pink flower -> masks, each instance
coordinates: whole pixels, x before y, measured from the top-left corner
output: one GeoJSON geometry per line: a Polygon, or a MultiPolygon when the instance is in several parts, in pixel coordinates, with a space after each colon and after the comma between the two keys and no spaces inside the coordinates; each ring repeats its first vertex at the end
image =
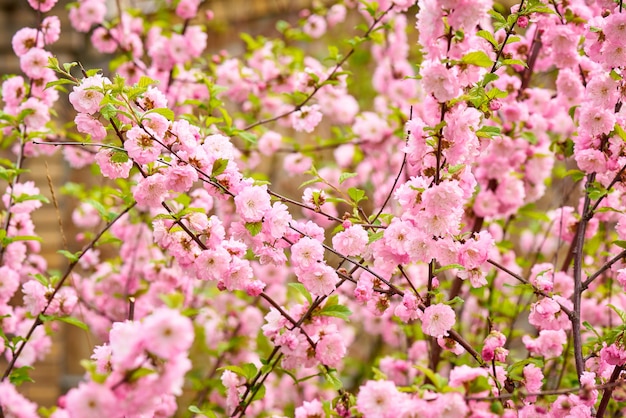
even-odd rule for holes
{"type": "MultiPolygon", "coordinates": [[[[20,278],[18,273],[14,270],[7,266],[0,266],[0,277],[2,278],[0,281],[0,304],[6,304],[12,297],[15,293],[19,287],[20,283],[20,278]]],[[[2,351],[0,349],[0,354],[2,351]]]]}
{"type": "Polygon", "coordinates": [[[12,191],[10,186],[8,186],[5,193],[2,197],[3,204],[8,208],[11,201],[11,212],[17,214],[26,213],[30,213],[42,206],[42,202],[36,198],[28,198],[40,195],[40,190],[35,185],[34,181],[27,181],[27,182],[15,184],[15,187],[12,191]],[[11,199],[11,194],[13,195],[13,199],[11,199]],[[16,199],[21,201],[15,201],[16,199]]]}
{"type": "Polygon", "coordinates": [[[203,250],[194,262],[198,277],[202,280],[218,280],[224,277],[224,275],[228,273],[231,258],[230,254],[222,247],[218,247],[214,250],[203,250]]]}
{"type": "Polygon", "coordinates": [[[46,13],[50,11],[56,4],[58,0],[28,0],[29,5],[34,9],[42,13],[46,13]]]}
{"type": "Polygon", "coordinates": [[[313,131],[317,125],[321,122],[322,118],[322,114],[319,109],[319,105],[315,104],[310,106],[304,106],[299,110],[295,112],[290,115],[290,121],[294,130],[298,132],[302,132],[303,131],[309,133],[313,131]]]}
{"type": "Polygon", "coordinates": [[[81,382],[78,387],[70,390],[65,398],[65,408],[68,412],[71,418],[78,417],[106,418],[121,417],[121,412],[118,406],[118,401],[111,389],[103,385],[93,382],[81,382]]]}
{"type": "Polygon", "coordinates": [[[291,247],[292,259],[291,258],[293,265],[301,269],[305,270],[310,268],[316,264],[323,261],[324,251],[322,244],[318,241],[308,237],[303,237],[291,247]]]}
{"type": "Polygon", "coordinates": [[[459,95],[461,91],[458,81],[456,67],[448,69],[445,65],[435,61],[425,60],[422,64],[420,71],[422,78],[422,86],[428,93],[433,94],[436,99],[440,102],[445,102],[454,98],[459,95]]]}
{"type": "Polygon", "coordinates": [[[583,106],[579,114],[579,122],[581,130],[588,133],[593,136],[609,133],[613,128],[616,121],[614,112],[602,107],[594,106],[583,106]]]}
{"type": "Polygon", "coordinates": [[[478,268],[487,261],[491,249],[495,247],[495,243],[489,232],[485,231],[482,231],[473,237],[473,239],[469,239],[463,244],[461,246],[459,250],[459,258],[458,260],[459,264],[469,270],[478,268]]]}
{"type": "Polygon", "coordinates": [[[33,47],[20,57],[20,68],[26,75],[32,79],[39,79],[44,77],[46,73],[52,71],[47,67],[48,61],[52,56],[49,52],[37,47],[33,47]]]}
{"type": "MultiPolygon", "coordinates": [[[[537,393],[541,391],[543,384],[543,379],[544,377],[541,369],[534,364],[531,363],[524,367],[523,371],[524,381],[526,387],[526,391],[530,393],[537,393]]],[[[534,402],[537,398],[533,396],[534,397],[527,397],[526,400],[530,402],[534,402]]]]}
{"type": "Polygon", "coordinates": [[[437,305],[432,305],[426,308],[422,316],[422,329],[425,334],[436,337],[448,335],[448,331],[453,327],[456,321],[456,316],[454,311],[450,306],[443,304],[435,304],[437,305]]]}
{"type": "MultiPolygon", "coordinates": [[[[449,385],[452,387],[460,387],[476,379],[481,376],[485,377],[489,376],[488,372],[483,368],[479,368],[471,367],[466,365],[462,365],[453,368],[450,372],[449,379],[449,385]]],[[[483,359],[486,361],[490,361],[491,360],[483,359]]]]}
{"type": "Polygon", "coordinates": [[[366,417],[372,417],[389,418],[398,416],[397,409],[403,396],[397,389],[394,383],[390,381],[374,381],[370,380],[364,385],[360,387],[356,402],[357,410],[366,417]]]}
{"type": "Polygon", "coordinates": [[[43,129],[50,119],[50,109],[40,100],[34,97],[30,97],[18,107],[18,111],[26,110],[27,109],[32,110],[32,113],[28,114],[24,119],[25,125],[30,129],[35,130],[39,130],[43,129]]]}
{"type": "Polygon", "coordinates": [[[99,120],[86,113],[78,113],[74,120],[76,127],[79,132],[84,133],[90,135],[93,141],[99,142],[106,137],[106,129],[99,120]]]}
{"type": "Polygon", "coordinates": [[[60,19],[56,16],[48,16],[42,21],[41,28],[44,35],[44,39],[46,46],[54,43],[59,39],[61,31],[61,26],[60,19]]]}
{"type": "Polygon", "coordinates": [[[2,83],[2,98],[6,104],[12,107],[17,107],[24,98],[26,93],[26,88],[24,84],[24,79],[20,76],[14,76],[9,78],[2,83]]]}
{"type": "Polygon", "coordinates": [[[133,193],[133,195],[137,203],[145,207],[152,208],[160,207],[162,202],[163,202],[167,193],[167,189],[165,181],[165,176],[159,173],[140,179],[133,193]]]}
{"type": "Polygon", "coordinates": [[[7,380],[0,382],[0,405],[5,417],[28,418],[35,418],[39,417],[37,410],[37,404],[28,400],[16,390],[15,386],[7,380]]]}
{"type": "Polygon", "coordinates": [[[167,188],[176,192],[186,192],[190,190],[194,183],[194,182],[198,180],[198,173],[193,167],[184,163],[171,166],[165,170],[166,182],[167,188]]]}
{"type": "Polygon", "coordinates": [[[560,356],[563,351],[563,345],[567,342],[567,337],[565,331],[561,329],[557,330],[541,330],[538,338],[534,339],[527,335],[523,336],[522,340],[531,355],[539,355],[548,358],[554,358],[560,356]]]}
{"type": "Polygon", "coordinates": [[[122,154],[121,152],[106,148],[101,148],[96,155],[95,159],[99,166],[103,175],[111,179],[120,178],[127,178],[133,165],[132,160],[121,157],[124,160],[116,161],[112,160],[122,154]]]}
{"type": "Polygon", "coordinates": [[[200,2],[200,0],[181,0],[178,4],[175,11],[177,15],[183,19],[191,19],[196,16],[200,2]]]}
{"type": "Polygon", "coordinates": [[[311,14],[313,15],[309,16],[302,29],[304,33],[316,39],[321,37],[326,31],[327,27],[326,20],[321,16],[315,14],[311,14]]]}
{"type": "Polygon", "coordinates": [[[364,251],[369,239],[367,232],[359,225],[355,225],[335,235],[332,239],[333,247],[345,256],[356,256],[360,254],[364,251]]]}
{"type": "Polygon", "coordinates": [[[315,352],[315,358],[323,364],[330,367],[335,367],[339,366],[341,361],[346,353],[346,348],[344,344],[344,337],[338,332],[328,334],[324,334],[321,339],[317,342],[315,352]]]}
{"type": "Polygon", "coordinates": [[[272,131],[267,131],[259,138],[257,146],[262,155],[270,156],[274,153],[280,148],[282,141],[282,135],[276,132],[272,131]]]}
{"type": "Polygon", "coordinates": [[[245,222],[258,222],[262,220],[264,215],[271,209],[270,197],[265,186],[248,186],[242,190],[235,196],[234,200],[237,210],[237,212],[245,222]]]}
{"type": "Polygon", "coordinates": [[[313,418],[325,416],[325,413],[323,408],[323,404],[319,400],[315,399],[310,402],[304,401],[303,404],[295,409],[295,418],[313,418]]]}
{"type": "Polygon", "coordinates": [[[178,311],[167,308],[159,308],[143,320],[142,327],[145,349],[154,354],[164,359],[169,359],[188,350],[193,342],[194,338],[194,331],[192,322],[188,317],[181,315],[178,311]]]}
{"type": "Polygon", "coordinates": [[[75,29],[80,32],[88,32],[92,25],[103,23],[106,13],[106,5],[104,0],[84,0],[78,4],[78,7],[71,8],[69,14],[70,22],[75,29]]]}
{"type": "Polygon", "coordinates": [[[44,46],[43,38],[40,36],[38,36],[38,31],[33,28],[25,27],[16,32],[12,39],[12,46],[13,50],[18,57],[25,55],[30,49],[35,48],[43,48],[44,46]]]}
{"type": "Polygon", "coordinates": [[[387,121],[375,113],[366,111],[361,113],[357,118],[352,128],[354,133],[359,140],[377,143],[382,141],[392,133],[392,130],[387,121]]]}
{"type": "Polygon", "coordinates": [[[102,89],[104,85],[111,84],[109,79],[99,74],[97,74],[92,77],[84,78],[79,86],[75,86],[69,96],[69,100],[76,110],[76,111],[91,114],[92,114],[100,110],[100,101],[104,98],[104,94],[98,89],[102,89]]]}
{"type": "Polygon", "coordinates": [[[129,156],[139,164],[147,164],[156,161],[160,154],[161,154],[162,146],[155,141],[148,133],[138,126],[133,126],[126,134],[127,139],[124,143],[124,148],[128,153],[129,156]]]}
{"type": "Polygon", "coordinates": [[[484,342],[483,348],[481,354],[484,361],[489,362],[493,360],[500,362],[504,362],[508,353],[504,346],[506,339],[505,335],[498,331],[492,331],[487,337],[484,342]]]}
{"type": "Polygon", "coordinates": [[[304,285],[311,294],[318,296],[329,295],[335,288],[335,286],[339,279],[335,270],[331,267],[322,262],[318,262],[305,268],[299,268],[296,272],[298,280],[304,285]]]}

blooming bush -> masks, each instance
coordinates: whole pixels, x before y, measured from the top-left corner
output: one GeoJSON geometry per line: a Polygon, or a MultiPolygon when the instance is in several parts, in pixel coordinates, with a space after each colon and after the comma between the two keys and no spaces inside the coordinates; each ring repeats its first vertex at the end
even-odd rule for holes
{"type": "Polygon", "coordinates": [[[96,50],[113,56],[109,69],[85,69],[80,63],[61,63],[48,50],[60,37],[60,19],[51,12],[57,0],[28,0],[39,26],[19,30],[11,41],[23,74],[8,77],[2,82],[1,142],[13,152],[14,160],[1,160],[0,176],[7,184],[0,228],[0,350],[8,360],[0,385],[1,417],[291,416],[436,417],[616,416],[625,412],[626,320],[626,115],[622,109],[626,55],[626,14],[620,1],[522,0],[509,10],[488,0],[397,0],[329,2],[301,12],[298,23],[277,22],[275,39],[242,35],[247,50],[240,56],[207,53],[211,12],[200,11],[200,0],[167,1],[150,17],[130,8],[107,14],[105,0],[81,0],[68,8],[72,30],[88,33],[96,50]],[[68,264],[60,274],[47,268],[31,214],[49,203],[23,170],[24,160],[60,149],[71,168],[90,167],[105,178],[95,187],[88,182],[64,184],[63,191],[81,200],[72,215],[79,252],[61,250],[68,264]],[[31,367],[47,355],[58,321],[88,330],[101,340],[84,364],[84,380],[49,408],[39,408],[18,392],[31,367]],[[69,127],[57,118],[53,106],[70,104],[76,115],[69,127]],[[329,45],[323,54],[308,54],[303,44],[329,45]]]}

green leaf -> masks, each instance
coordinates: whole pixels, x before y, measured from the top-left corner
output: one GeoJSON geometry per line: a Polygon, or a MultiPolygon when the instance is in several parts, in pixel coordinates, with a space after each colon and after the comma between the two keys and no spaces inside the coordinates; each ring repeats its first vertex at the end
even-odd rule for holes
{"type": "Polygon", "coordinates": [[[264,398],[265,397],[266,389],[265,385],[261,383],[259,383],[259,388],[252,399],[252,401],[256,400],[260,400],[264,398]]]}
{"type": "Polygon", "coordinates": [[[348,189],[348,194],[349,196],[355,204],[357,204],[361,201],[363,200],[367,200],[367,196],[365,196],[365,191],[352,187],[348,189]]]}
{"type": "Polygon", "coordinates": [[[501,131],[499,127],[486,125],[481,127],[477,132],[476,130],[476,135],[479,137],[491,138],[495,136],[499,136],[501,133],[501,131]]]}
{"type": "Polygon", "coordinates": [[[217,416],[214,412],[206,410],[201,410],[196,406],[191,404],[188,408],[189,411],[195,414],[204,416],[210,418],[217,418],[217,416]]]}
{"type": "Polygon", "coordinates": [[[57,253],[64,255],[70,262],[74,263],[78,261],[80,252],[76,253],[72,253],[66,250],[58,250],[57,253]]]}
{"type": "Polygon", "coordinates": [[[427,367],[419,365],[415,365],[414,367],[422,372],[434,386],[439,393],[446,384],[446,379],[436,373],[427,367]]]}
{"type": "Polygon", "coordinates": [[[496,48],[498,47],[498,43],[491,33],[491,32],[485,30],[481,30],[476,33],[476,35],[486,40],[493,46],[496,48]]]}
{"type": "Polygon", "coordinates": [[[246,379],[250,381],[251,380],[255,377],[257,373],[257,369],[255,365],[252,363],[246,363],[242,365],[242,369],[244,373],[244,377],[246,377],[246,379]]]}
{"type": "Polygon", "coordinates": [[[116,163],[124,163],[128,161],[129,159],[127,153],[119,151],[116,151],[111,155],[110,160],[111,162],[116,163]]]}
{"type": "Polygon", "coordinates": [[[586,174],[582,171],[581,170],[571,169],[572,170],[568,170],[565,174],[565,176],[570,176],[573,180],[577,182],[581,180],[585,177],[586,174]]]}
{"type": "Polygon", "coordinates": [[[469,386],[469,393],[473,394],[488,391],[492,388],[486,376],[478,376],[476,379],[472,380],[469,386]]]}
{"type": "Polygon", "coordinates": [[[618,314],[624,324],[626,324],[626,312],[618,308],[612,304],[608,304],[609,309],[610,308],[618,314]]]}
{"type": "Polygon", "coordinates": [[[220,158],[214,161],[211,174],[212,177],[215,177],[223,173],[227,167],[228,163],[229,160],[220,158]]]}
{"type": "Polygon", "coordinates": [[[288,283],[288,286],[296,290],[305,297],[305,298],[309,303],[310,305],[312,302],[312,297],[311,295],[303,284],[299,283],[288,283]]]}
{"type": "Polygon", "coordinates": [[[370,244],[375,241],[376,241],[384,236],[384,230],[380,230],[378,231],[369,235],[368,244],[370,244]]]}
{"type": "Polygon", "coordinates": [[[246,373],[242,367],[235,365],[229,365],[222,367],[221,367],[217,369],[221,371],[224,370],[228,370],[236,374],[245,378],[246,377],[246,373]]]}
{"type": "Polygon", "coordinates": [[[617,241],[613,241],[612,245],[613,244],[621,248],[626,249],[626,241],[622,240],[615,240],[617,241]]]}
{"type": "Polygon", "coordinates": [[[341,381],[337,376],[335,371],[331,371],[329,372],[324,372],[324,376],[327,381],[332,385],[333,389],[338,390],[342,388],[343,387],[343,383],[341,381]]]}
{"type": "Polygon", "coordinates": [[[46,84],[45,89],[48,89],[52,87],[60,85],[73,84],[75,85],[77,83],[72,80],[66,79],[59,79],[57,80],[51,81],[46,84]]]}
{"type": "Polygon", "coordinates": [[[342,173],[339,178],[339,183],[341,184],[346,180],[350,178],[352,178],[358,175],[357,173],[349,172],[345,172],[347,173],[342,173]]]}
{"type": "Polygon", "coordinates": [[[85,331],[89,331],[89,329],[87,325],[83,322],[77,319],[78,318],[71,317],[67,316],[69,317],[57,317],[58,320],[77,327],[85,331]]]}
{"type": "Polygon", "coordinates": [[[167,108],[156,108],[146,112],[146,114],[155,113],[156,113],[164,117],[169,120],[173,120],[175,117],[175,115],[173,111],[167,108]]]}
{"type": "Polygon", "coordinates": [[[262,228],[262,222],[261,221],[257,222],[246,222],[245,227],[251,235],[251,236],[255,236],[259,234],[261,232],[262,228]]]}
{"type": "Polygon", "coordinates": [[[178,291],[174,293],[164,294],[159,295],[160,299],[165,303],[168,308],[177,309],[183,306],[184,300],[184,295],[178,291]]]}
{"type": "Polygon", "coordinates": [[[118,109],[112,104],[106,104],[100,108],[100,114],[106,119],[110,119],[115,117],[118,112],[118,109]]]}
{"type": "Polygon", "coordinates": [[[434,270],[433,274],[435,274],[435,275],[441,272],[452,269],[459,269],[463,270],[465,269],[462,265],[458,264],[450,264],[438,268],[434,270]]]}
{"type": "Polygon", "coordinates": [[[506,59],[502,61],[502,65],[519,65],[527,68],[527,66],[526,62],[523,61],[518,59],[506,59]]]}
{"type": "Polygon", "coordinates": [[[148,368],[141,367],[132,371],[129,377],[128,378],[129,382],[135,382],[142,378],[143,377],[156,373],[156,371],[148,368]]]}
{"type": "Polygon", "coordinates": [[[30,366],[23,366],[18,368],[14,368],[11,372],[9,376],[9,380],[14,386],[19,386],[23,383],[28,382],[35,382],[29,375],[29,371],[35,369],[30,366]]]}
{"type": "Polygon", "coordinates": [[[349,321],[349,317],[352,313],[345,305],[338,305],[325,306],[316,314],[323,316],[327,316],[340,318],[346,321],[349,321]]]}
{"type": "Polygon", "coordinates": [[[461,63],[471,65],[482,67],[491,67],[493,64],[493,62],[485,52],[481,51],[474,51],[464,55],[461,59],[461,63]]]}
{"type": "Polygon", "coordinates": [[[141,76],[137,84],[140,87],[144,88],[154,84],[158,84],[158,82],[157,81],[146,76],[141,76]]]}

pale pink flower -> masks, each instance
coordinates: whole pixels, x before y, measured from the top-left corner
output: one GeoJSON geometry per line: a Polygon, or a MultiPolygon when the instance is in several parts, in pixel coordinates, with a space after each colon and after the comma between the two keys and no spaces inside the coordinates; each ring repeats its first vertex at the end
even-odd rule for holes
{"type": "Polygon", "coordinates": [[[578,166],[581,170],[590,173],[596,173],[600,174],[604,173],[608,171],[607,162],[607,157],[602,151],[594,149],[589,149],[579,150],[575,150],[574,156],[578,166]]]}
{"type": "Polygon", "coordinates": [[[327,26],[326,20],[321,16],[315,14],[311,14],[313,15],[309,16],[302,29],[304,33],[316,39],[321,37],[326,32],[327,26]]]}
{"type": "Polygon", "coordinates": [[[124,143],[124,149],[128,152],[128,156],[140,164],[147,164],[156,161],[160,154],[162,149],[162,146],[152,139],[149,133],[148,133],[138,126],[133,126],[126,134],[127,139],[124,143]]]}
{"type": "Polygon", "coordinates": [[[274,153],[279,149],[282,142],[282,135],[276,132],[272,131],[267,131],[260,137],[257,144],[259,150],[263,155],[270,156],[274,153]]]}
{"type": "Polygon", "coordinates": [[[506,341],[505,335],[498,331],[494,330],[487,337],[484,341],[483,350],[482,348],[481,355],[484,361],[489,362],[493,360],[500,362],[504,362],[508,354],[508,350],[503,347],[506,341]]]}
{"type": "Polygon", "coordinates": [[[193,167],[184,163],[176,165],[172,165],[165,170],[164,174],[166,178],[166,184],[167,188],[176,192],[186,192],[190,190],[194,183],[194,182],[198,180],[198,173],[193,167]]]}
{"type": "MultiPolygon", "coordinates": [[[[448,384],[452,387],[460,387],[480,377],[489,377],[488,371],[483,368],[471,367],[467,365],[455,366],[450,372],[448,384]]],[[[492,360],[483,359],[486,361],[490,361],[492,360]]]]}
{"type": "Polygon", "coordinates": [[[482,264],[486,262],[489,256],[489,253],[495,246],[494,240],[488,231],[482,231],[477,234],[471,239],[466,240],[461,246],[459,250],[459,254],[458,263],[469,270],[479,268],[482,264]]]}
{"type": "Polygon", "coordinates": [[[580,111],[579,116],[579,122],[581,130],[588,133],[593,136],[609,133],[613,128],[616,121],[614,112],[607,109],[596,106],[583,106],[580,111]]]}
{"type": "Polygon", "coordinates": [[[366,417],[372,417],[389,418],[398,416],[397,409],[403,396],[398,390],[393,382],[389,381],[374,381],[370,380],[360,387],[356,402],[357,410],[366,417]]]}
{"type": "Polygon", "coordinates": [[[203,250],[194,262],[198,277],[202,280],[218,280],[224,277],[228,273],[231,257],[231,255],[222,247],[218,247],[214,250],[203,250]]]}
{"type": "Polygon", "coordinates": [[[367,111],[361,113],[356,119],[352,127],[353,132],[357,136],[358,140],[377,143],[382,141],[392,133],[392,130],[386,120],[380,117],[377,113],[367,111]]]}
{"type": "Polygon", "coordinates": [[[323,404],[319,400],[315,399],[310,402],[304,401],[303,404],[295,409],[295,418],[313,418],[325,416],[325,413],[323,408],[323,404]]]}
{"type": "Polygon", "coordinates": [[[90,135],[93,141],[99,142],[106,137],[106,129],[99,120],[86,113],[78,113],[74,120],[76,127],[79,132],[84,133],[90,135]]]}
{"type": "Polygon", "coordinates": [[[300,153],[291,153],[285,157],[283,162],[284,168],[289,174],[301,174],[308,170],[311,166],[313,162],[311,158],[300,153]]]}
{"type": "Polygon", "coordinates": [[[26,75],[32,79],[39,79],[44,77],[46,73],[52,71],[47,67],[48,61],[52,56],[49,52],[37,47],[33,47],[20,57],[20,68],[26,75]]]}
{"type": "Polygon", "coordinates": [[[175,11],[177,15],[183,19],[191,19],[195,17],[198,11],[198,8],[201,0],[181,0],[178,4],[175,11]]]}
{"type": "Polygon", "coordinates": [[[552,358],[560,356],[563,351],[563,346],[567,340],[567,336],[564,330],[560,329],[558,330],[541,330],[538,338],[534,339],[527,335],[523,336],[522,340],[531,355],[539,355],[548,358],[552,358]]]}
{"type": "Polygon", "coordinates": [[[109,79],[99,74],[97,74],[91,77],[84,78],[79,86],[75,86],[69,96],[69,100],[76,110],[76,111],[91,114],[97,112],[100,108],[100,101],[104,98],[104,94],[97,89],[102,89],[104,85],[111,84],[109,79]]]}
{"type": "Polygon", "coordinates": [[[293,129],[299,132],[303,131],[308,133],[312,132],[315,128],[321,121],[323,116],[319,109],[319,105],[315,104],[310,106],[302,106],[301,109],[295,112],[290,115],[290,121],[293,129]]]}
{"type": "Polygon", "coordinates": [[[310,293],[316,296],[320,296],[329,295],[335,288],[335,286],[339,279],[335,269],[321,262],[320,262],[309,265],[308,267],[299,267],[296,272],[298,280],[305,286],[310,293]]]}
{"type": "Polygon", "coordinates": [[[453,327],[456,321],[456,316],[454,311],[450,306],[443,304],[435,304],[426,308],[422,316],[422,329],[425,334],[436,337],[448,335],[448,331],[453,327]]]}
{"type": "Polygon", "coordinates": [[[369,239],[367,232],[359,225],[354,225],[332,237],[333,247],[345,256],[356,256],[360,254],[364,251],[369,239]]]}
{"type": "Polygon", "coordinates": [[[316,345],[315,352],[315,358],[323,364],[330,367],[338,367],[346,353],[346,348],[344,344],[344,337],[337,332],[333,333],[328,333],[323,335],[316,345]]]}
{"type": "Polygon", "coordinates": [[[12,213],[20,214],[23,213],[30,213],[42,206],[42,202],[36,198],[28,198],[40,195],[40,190],[35,185],[34,181],[28,181],[23,183],[16,183],[15,188],[11,191],[11,186],[7,186],[5,193],[2,197],[3,204],[9,209],[10,202],[12,206],[10,208],[12,213]],[[11,199],[11,194],[13,194],[13,199],[11,199]],[[21,201],[15,201],[16,199],[21,201]]]}
{"type": "Polygon", "coordinates": [[[2,278],[0,281],[0,304],[6,304],[12,297],[15,293],[19,287],[20,283],[19,273],[7,266],[0,266],[0,278],[2,278]]]}
{"type": "Polygon", "coordinates": [[[75,29],[80,32],[88,32],[92,25],[97,24],[101,24],[104,20],[106,13],[106,7],[105,0],[86,0],[79,2],[77,7],[71,7],[69,14],[70,22],[75,29]]]}
{"type": "Polygon", "coordinates": [[[28,109],[33,111],[24,118],[25,125],[30,129],[35,130],[39,130],[43,129],[50,119],[50,109],[40,100],[34,97],[30,97],[18,107],[18,112],[28,109]]]}
{"type": "Polygon", "coordinates": [[[458,80],[456,67],[448,68],[443,64],[436,61],[429,60],[425,60],[422,64],[420,71],[422,78],[422,85],[425,91],[432,95],[440,102],[445,102],[454,98],[459,95],[461,91],[458,80]]]}
{"type": "Polygon", "coordinates": [[[20,76],[14,76],[5,80],[2,84],[2,98],[4,102],[8,105],[12,107],[17,107],[24,98],[26,94],[26,88],[24,84],[24,79],[20,76]]]}
{"type": "Polygon", "coordinates": [[[44,18],[41,25],[41,29],[44,35],[44,39],[46,46],[56,42],[59,39],[61,31],[61,25],[59,17],[54,15],[52,16],[48,16],[44,18]]]}
{"type": "Polygon", "coordinates": [[[28,0],[29,5],[34,9],[42,13],[46,13],[50,11],[56,4],[58,0],[28,0]]]}
{"type": "Polygon", "coordinates": [[[286,205],[280,202],[275,202],[270,210],[265,215],[263,225],[264,230],[273,238],[276,239],[282,238],[286,233],[292,218],[291,214],[290,214],[286,205]]]}
{"type": "Polygon", "coordinates": [[[12,383],[7,380],[0,382],[0,407],[7,418],[37,418],[40,416],[37,412],[38,405],[30,401],[20,394],[12,383]]]}
{"type": "Polygon", "coordinates": [[[29,27],[25,27],[16,32],[12,39],[12,47],[15,54],[20,57],[26,54],[30,49],[35,48],[44,48],[43,36],[38,36],[38,30],[29,27]]]}
{"type": "Polygon", "coordinates": [[[329,27],[332,27],[341,22],[345,20],[347,13],[346,7],[342,4],[335,4],[329,8],[326,17],[327,22],[329,27]]]}
{"type": "Polygon", "coordinates": [[[121,417],[121,412],[118,406],[118,401],[111,389],[95,382],[81,382],[78,387],[70,390],[65,398],[65,408],[68,412],[71,418],[85,417],[102,418],[106,418],[121,417]]]}
{"type": "Polygon", "coordinates": [[[145,349],[154,354],[164,359],[169,359],[188,350],[193,342],[194,338],[194,331],[192,322],[188,317],[181,315],[178,311],[167,308],[159,308],[143,320],[142,329],[145,349]]]}
{"type": "Polygon", "coordinates": [[[269,194],[267,192],[267,187],[265,186],[249,186],[240,191],[235,197],[234,200],[237,210],[237,212],[245,222],[258,222],[262,220],[264,215],[271,209],[271,203],[269,194]]]}
{"type": "Polygon", "coordinates": [[[131,169],[133,165],[132,160],[125,158],[125,161],[113,161],[114,156],[118,156],[122,152],[106,148],[101,148],[96,155],[95,159],[99,166],[103,175],[104,176],[112,179],[119,178],[128,178],[131,169]]]}
{"type": "Polygon", "coordinates": [[[133,193],[133,195],[137,203],[145,207],[152,208],[160,207],[167,194],[167,188],[165,182],[165,176],[159,173],[140,179],[133,193]]]}
{"type": "MultiPolygon", "coordinates": [[[[523,372],[524,381],[527,392],[532,393],[537,393],[541,391],[543,384],[543,380],[544,376],[541,370],[542,369],[531,363],[524,367],[523,372]]],[[[525,399],[530,402],[534,402],[536,400],[536,396],[532,396],[525,399]]]]}
{"type": "Polygon", "coordinates": [[[324,253],[324,249],[321,243],[314,239],[307,237],[303,237],[291,247],[292,258],[291,258],[293,265],[301,269],[305,270],[310,268],[323,260],[324,253]]]}

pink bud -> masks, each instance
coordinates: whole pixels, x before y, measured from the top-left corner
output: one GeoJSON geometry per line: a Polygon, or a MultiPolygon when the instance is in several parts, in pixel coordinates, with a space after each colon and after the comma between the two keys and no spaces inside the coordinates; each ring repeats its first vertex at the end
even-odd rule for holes
{"type": "Polygon", "coordinates": [[[520,16],[519,18],[518,16],[517,25],[521,28],[525,28],[528,26],[529,22],[529,20],[527,16],[520,16]]]}

